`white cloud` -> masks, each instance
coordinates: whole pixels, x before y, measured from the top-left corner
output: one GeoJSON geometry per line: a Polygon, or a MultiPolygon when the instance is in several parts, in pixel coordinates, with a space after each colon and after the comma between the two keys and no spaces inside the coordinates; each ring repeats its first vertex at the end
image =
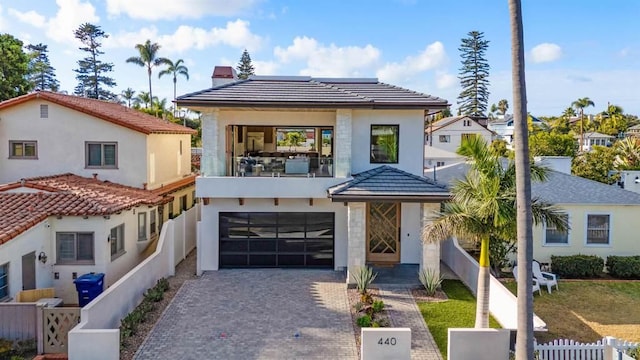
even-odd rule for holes
{"type": "Polygon", "coordinates": [[[145,0],[107,0],[107,11],[109,15],[117,16],[123,14],[135,19],[156,20],[165,19],[188,18],[192,19],[199,18],[209,15],[220,16],[229,16],[236,15],[250,8],[259,1],[255,0],[193,0],[171,1],[145,0]]]}
{"type": "Polygon", "coordinates": [[[558,60],[562,55],[562,50],[560,46],[556,44],[552,43],[543,43],[534,47],[531,51],[531,58],[534,63],[552,62],[558,60]]]}
{"type": "Polygon", "coordinates": [[[300,71],[300,75],[327,76],[333,77],[356,76],[363,76],[371,70],[377,62],[380,56],[380,51],[372,45],[367,45],[363,47],[353,46],[340,47],[333,44],[326,46],[309,37],[296,37],[291,45],[286,48],[277,46],[274,50],[274,54],[279,61],[283,63],[290,63],[296,61],[304,61],[307,66],[300,71]]]}
{"type": "Polygon", "coordinates": [[[449,89],[454,87],[459,84],[458,83],[458,79],[456,76],[443,71],[438,71],[436,74],[436,87],[439,89],[449,89]]]}
{"type": "Polygon", "coordinates": [[[280,67],[278,63],[271,61],[256,61],[252,60],[252,64],[254,65],[255,73],[257,75],[273,75],[277,74],[279,67],[280,67]]]}
{"type": "Polygon", "coordinates": [[[182,53],[192,49],[196,49],[201,50],[208,47],[219,45],[225,45],[240,49],[246,48],[250,51],[258,49],[263,42],[263,38],[251,32],[249,28],[249,22],[241,20],[227,22],[225,28],[211,28],[210,30],[184,25],[179,26],[173,34],[165,35],[159,35],[156,27],[152,26],[147,28],[143,28],[136,32],[113,34],[109,39],[105,39],[104,43],[105,47],[112,48],[122,47],[123,48],[133,48],[136,44],[145,42],[148,39],[152,39],[162,46],[163,53],[182,53]]]}
{"type": "Polygon", "coordinates": [[[27,12],[21,12],[15,9],[9,8],[8,10],[8,14],[16,18],[20,21],[24,23],[28,24],[37,28],[43,28],[46,24],[46,17],[32,10],[27,12]]]}
{"type": "Polygon", "coordinates": [[[422,52],[415,56],[409,56],[399,63],[395,62],[386,64],[385,66],[377,71],[377,76],[382,80],[389,83],[406,82],[417,73],[442,67],[447,63],[447,56],[442,42],[436,41],[425,48],[422,52]]]}

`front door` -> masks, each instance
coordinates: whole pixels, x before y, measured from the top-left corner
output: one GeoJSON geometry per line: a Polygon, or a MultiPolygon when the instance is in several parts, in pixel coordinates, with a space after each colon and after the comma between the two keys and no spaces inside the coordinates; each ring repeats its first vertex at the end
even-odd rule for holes
{"type": "Polygon", "coordinates": [[[31,252],[22,256],[22,289],[27,290],[36,289],[36,284],[35,267],[36,257],[35,252],[31,252]]]}
{"type": "Polygon", "coordinates": [[[372,202],[367,205],[368,209],[367,224],[367,262],[380,263],[398,263],[400,260],[400,245],[399,241],[400,225],[400,203],[376,203],[372,202]]]}

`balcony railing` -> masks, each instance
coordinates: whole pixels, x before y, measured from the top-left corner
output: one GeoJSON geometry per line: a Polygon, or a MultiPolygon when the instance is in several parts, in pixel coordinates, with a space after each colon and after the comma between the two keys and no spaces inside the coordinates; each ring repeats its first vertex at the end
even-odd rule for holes
{"type": "Polygon", "coordinates": [[[291,156],[285,157],[237,157],[233,158],[233,164],[232,175],[242,177],[333,177],[333,158],[325,157],[291,156]]]}

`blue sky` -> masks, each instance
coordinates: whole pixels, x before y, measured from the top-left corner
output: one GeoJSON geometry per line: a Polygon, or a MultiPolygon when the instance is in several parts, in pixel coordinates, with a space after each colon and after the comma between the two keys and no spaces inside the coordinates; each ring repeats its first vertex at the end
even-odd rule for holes
{"type": "MultiPolygon", "coordinates": [[[[504,98],[511,104],[510,30],[507,0],[476,1],[470,0],[429,1],[419,0],[295,0],[50,0],[28,1],[0,0],[0,32],[12,34],[27,43],[43,43],[49,46],[51,63],[56,69],[63,90],[72,91],[76,84],[73,69],[77,67],[76,61],[83,56],[72,33],[81,23],[88,22],[98,25],[111,36],[104,41],[104,60],[115,64],[116,94],[128,87],[138,91],[148,91],[146,73],[143,68],[125,62],[126,58],[136,55],[134,45],[149,39],[162,45],[159,55],[173,60],[184,59],[189,69],[190,80],[178,79],[178,95],[210,87],[210,76],[215,65],[236,65],[244,48],[249,50],[258,75],[299,75],[349,77],[377,77],[382,81],[447,99],[457,109],[456,98],[460,91],[458,78],[460,40],[473,30],[482,31],[490,42],[487,57],[491,67],[490,105],[504,98]]],[[[640,24],[640,1],[632,0],[597,1],[593,0],[523,0],[528,100],[529,111],[536,116],[558,115],[576,99],[589,96],[597,105],[586,113],[596,113],[605,109],[607,102],[622,106],[626,113],[640,115],[640,24]]],[[[156,69],[153,79],[154,94],[171,100],[173,96],[171,78],[158,79],[156,69]]]]}

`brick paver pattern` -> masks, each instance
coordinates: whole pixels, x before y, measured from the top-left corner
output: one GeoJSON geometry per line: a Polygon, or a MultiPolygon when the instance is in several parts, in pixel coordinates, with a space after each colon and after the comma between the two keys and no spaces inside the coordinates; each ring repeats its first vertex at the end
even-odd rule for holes
{"type": "Polygon", "coordinates": [[[380,290],[379,295],[385,303],[385,308],[389,313],[393,327],[405,327],[411,329],[411,360],[441,360],[443,359],[431,334],[411,294],[410,290],[407,286],[391,285],[380,285],[380,290]]]}
{"type": "Polygon", "coordinates": [[[185,359],[358,359],[343,273],[321,270],[251,269],[242,270],[235,269],[205,273],[200,279],[186,281],[136,354],[135,359],[142,360],[185,359]]]}

